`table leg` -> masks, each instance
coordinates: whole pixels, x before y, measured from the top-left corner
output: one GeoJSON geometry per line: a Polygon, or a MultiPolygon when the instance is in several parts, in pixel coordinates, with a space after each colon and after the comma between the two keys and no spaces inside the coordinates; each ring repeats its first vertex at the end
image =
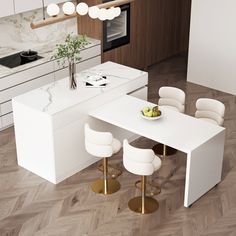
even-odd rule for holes
{"type": "Polygon", "coordinates": [[[221,181],[222,167],[223,161],[224,149],[225,131],[218,134],[192,151],[192,152],[188,153],[187,160],[186,174],[185,185],[185,189],[184,206],[188,207],[221,181]]]}

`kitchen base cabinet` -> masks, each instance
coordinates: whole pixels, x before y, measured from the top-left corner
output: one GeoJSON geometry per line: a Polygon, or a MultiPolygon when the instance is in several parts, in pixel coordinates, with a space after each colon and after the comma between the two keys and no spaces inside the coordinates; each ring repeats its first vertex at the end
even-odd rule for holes
{"type": "Polygon", "coordinates": [[[30,171],[55,184],[60,182],[70,176],[98,161],[99,160],[86,152],[84,144],[84,127],[85,123],[89,123],[93,127],[102,131],[110,130],[116,138],[122,140],[125,138],[132,140],[138,136],[131,132],[121,129],[105,122],[96,120],[89,116],[89,112],[128,93],[130,93],[146,86],[148,82],[148,75],[147,73],[110,62],[108,62],[92,68],[79,76],[77,89],[72,91],[66,87],[69,78],[61,79],[53,86],[50,84],[43,87],[17,97],[13,98],[13,104],[17,153],[17,161],[20,166],[30,171]],[[87,88],[82,81],[85,76],[95,71],[104,74],[108,74],[109,83],[106,88],[87,88]],[[48,100],[48,88],[52,89],[50,94],[52,99],[48,100]]]}
{"type": "MultiPolygon", "coordinates": [[[[68,69],[67,67],[60,69],[55,61],[53,62],[48,62],[25,71],[8,76],[0,79],[1,88],[5,88],[0,91],[0,130],[7,128],[13,124],[12,113],[12,104],[11,99],[14,97],[52,82],[57,81],[68,76],[68,69]],[[53,68],[57,68],[57,71],[53,71],[53,68]],[[14,80],[16,83],[18,80],[18,84],[13,84],[14,80]],[[55,63],[55,65],[52,64],[55,63]]],[[[85,56],[85,60],[81,61],[82,62],[77,63],[76,68],[77,74],[81,71],[92,67],[101,64],[101,56],[99,55],[100,51],[96,49],[95,52],[95,56],[93,56],[92,51],[89,51],[89,55],[85,56]]],[[[68,90],[69,88],[69,78],[68,80],[68,90]]]]}

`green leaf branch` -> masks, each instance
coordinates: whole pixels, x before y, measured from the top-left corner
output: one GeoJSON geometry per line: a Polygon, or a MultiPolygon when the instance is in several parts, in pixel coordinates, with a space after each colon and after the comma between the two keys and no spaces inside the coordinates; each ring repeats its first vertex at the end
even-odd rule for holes
{"type": "Polygon", "coordinates": [[[81,60],[80,54],[81,50],[82,49],[89,44],[90,44],[86,36],[85,35],[79,36],[73,36],[70,34],[68,34],[65,40],[65,43],[61,44],[57,44],[56,47],[55,51],[52,57],[52,59],[56,59],[60,65],[61,63],[64,67],[64,65],[66,61],[71,62],[75,62],[75,63],[81,60]]]}

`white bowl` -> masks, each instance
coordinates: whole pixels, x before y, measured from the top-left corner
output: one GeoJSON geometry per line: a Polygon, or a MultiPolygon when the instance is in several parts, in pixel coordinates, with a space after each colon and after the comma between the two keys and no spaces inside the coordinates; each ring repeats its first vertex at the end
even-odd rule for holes
{"type": "Polygon", "coordinates": [[[144,113],[142,111],[140,112],[142,117],[143,118],[147,120],[157,120],[161,118],[162,116],[162,112],[160,116],[153,117],[149,117],[142,114],[144,113]]]}

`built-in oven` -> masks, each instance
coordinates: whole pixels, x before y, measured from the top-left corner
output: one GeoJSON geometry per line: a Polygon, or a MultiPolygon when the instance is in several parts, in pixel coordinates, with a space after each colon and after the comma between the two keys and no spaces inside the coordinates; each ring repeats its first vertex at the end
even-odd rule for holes
{"type": "MultiPolygon", "coordinates": [[[[103,22],[103,50],[104,52],[130,43],[130,4],[127,4],[120,6],[121,10],[121,14],[117,17],[112,20],[107,20],[103,22]]],[[[103,0],[103,2],[113,1],[111,0],[103,0]]]]}

